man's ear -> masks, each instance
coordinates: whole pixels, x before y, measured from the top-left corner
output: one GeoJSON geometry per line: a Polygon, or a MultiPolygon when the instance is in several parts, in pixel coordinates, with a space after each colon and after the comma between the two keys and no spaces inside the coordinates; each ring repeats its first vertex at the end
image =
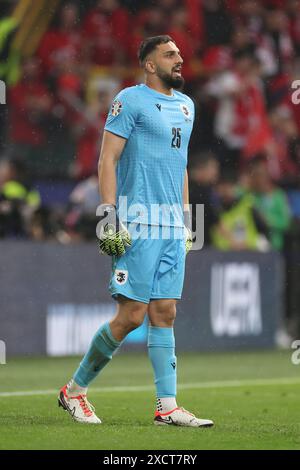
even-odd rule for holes
{"type": "Polygon", "coordinates": [[[146,62],[145,67],[147,72],[152,74],[155,73],[155,67],[154,63],[150,60],[149,60],[147,61],[146,62]]]}

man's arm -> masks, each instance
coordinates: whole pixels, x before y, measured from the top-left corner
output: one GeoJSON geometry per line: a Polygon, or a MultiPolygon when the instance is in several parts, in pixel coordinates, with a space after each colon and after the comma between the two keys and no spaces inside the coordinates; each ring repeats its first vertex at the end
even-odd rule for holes
{"type": "Polygon", "coordinates": [[[97,214],[101,217],[97,227],[97,234],[99,241],[100,252],[113,256],[120,256],[124,254],[127,247],[131,245],[131,240],[130,235],[127,229],[119,219],[116,213],[116,192],[117,188],[116,175],[116,166],[126,143],[126,139],[118,136],[110,132],[104,131],[102,146],[100,154],[98,167],[99,173],[99,189],[102,200],[102,203],[97,210],[97,214]],[[98,211],[100,208],[100,214],[98,211]]]}
{"type": "Polygon", "coordinates": [[[189,196],[188,177],[188,173],[186,169],[184,182],[183,197],[183,205],[184,217],[185,233],[185,237],[186,253],[188,253],[192,247],[192,231],[191,216],[189,208],[189,196]]]}
{"type": "Polygon", "coordinates": [[[184,188],[183,196],[183,200],[184,210],[188,210],[190,208],[186,207],[189,205],[189,190],[188,177],[188,173],[186,169],[185,173],[184,188]]]}
{"type": "Polygon", "coordinates": [[[102,203],[116,205],[116,192],[117,188],[116,177],[116,166],[126,143],[126,139],[118,136],[108,131],[104,131],[101,150],[98,164],[99,186],[99,190],[101,197],[102,203]]]}

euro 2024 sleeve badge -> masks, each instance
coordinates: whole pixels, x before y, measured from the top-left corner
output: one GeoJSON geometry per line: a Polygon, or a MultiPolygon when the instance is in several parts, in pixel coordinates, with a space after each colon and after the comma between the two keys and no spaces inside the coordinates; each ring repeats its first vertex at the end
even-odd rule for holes
{"type": "Polygon", "coordinates": [[[122,104],[120,100],[116,99],[112,104],[111,111],[112,116],[117,117],[115,116],[119,115],[122,109],[122,104]]]}

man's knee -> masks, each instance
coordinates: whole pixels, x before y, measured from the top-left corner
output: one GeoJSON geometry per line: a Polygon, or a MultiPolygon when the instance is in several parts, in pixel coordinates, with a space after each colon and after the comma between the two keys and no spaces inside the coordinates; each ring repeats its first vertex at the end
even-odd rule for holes
{"type": "Polygon", "coordinates": [[[176,318],[176,301],[170,299],[170,300],[165,299],[162,301],[151,302],[149,310],[149,315],[150,321],[153,326],[159,326],[172,327],[176,318]]]}
{"type": "Polygon", "coordinates": [[[129,301],[131,302],[121,302],[119,305],[118,319],[125,329],[129,332],[137,328],[142,325],[147,309],[147,305],[139,302],[129,301]]]}
{"type": "Polygon", "coordinates": [[[145,310],[141,309],[134,309],[128,313],[128,318],[127,316],[128,321],[128,325],[130,329],[130,331],[135,329],[142,325],[145,315],[145,310]]]}
{"type": "Polygon", "coordinates": [[[165,319],[168,323],[171,323],[175,321],[176,317],[176,304],[174,303],[170,303],[169,305],[165,307],[165,308],[162,312],[162,314],[165,319]]]}

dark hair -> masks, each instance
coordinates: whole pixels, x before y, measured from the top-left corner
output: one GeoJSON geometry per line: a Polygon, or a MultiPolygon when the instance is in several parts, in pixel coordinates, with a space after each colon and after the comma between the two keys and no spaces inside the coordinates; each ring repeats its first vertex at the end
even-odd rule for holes
{"type": "Polygon", "coordinates": [[[26,177],[28,172],[28,168],[25,162],[18,157],[13,157],[9,159],[7,159],[7,161],[8,163],[13,170],[19,178],[23,179],[22,180],[26,177]]]}
{"type": "Polygon", "coordinates": [[[217,160],[216,156],[213,152],[209,150],[205,150],[205,151],[195,153],[190,156],[189,161],[191,169],[201,168],[205,167],[208,163],[213,162],[211,161],[217,162],[217,160]]]}
{"type": "Polygon", "coordinates": [[[258,153],[252,156],[251,157],[247,163],[246,167],[250,172],[256,167],[262,164],[264,165],[267,164],[267,160],[266,156],[262,153],[258,153]]]}
{"type": "Polygon", "coordinates": [[[224,184],[235,185],[237,182],[237,171],[234,169],[227,168],[227,169],[222,170],[222,173],[218,183],[219,185],[224,184]]]}
{"type": "Polygon", "coordinates": [[[234,60],[238,60],[249,59],[254,60],[255,58],[255,51],[252,45],[246,47],[235,51],[233,55],[234,60]]]}
{"type": "Polygon", "coordinates": [[[157,36],[151,37],[145,39],[140,45],[138,52],[138,57],[140,64],[144,64],[143,63],[145,59],[157,46],[161,44],[165,44],[171,41],[171,42],[175,42],[170,36],[166,35],[161,35],[157,36]]]}

